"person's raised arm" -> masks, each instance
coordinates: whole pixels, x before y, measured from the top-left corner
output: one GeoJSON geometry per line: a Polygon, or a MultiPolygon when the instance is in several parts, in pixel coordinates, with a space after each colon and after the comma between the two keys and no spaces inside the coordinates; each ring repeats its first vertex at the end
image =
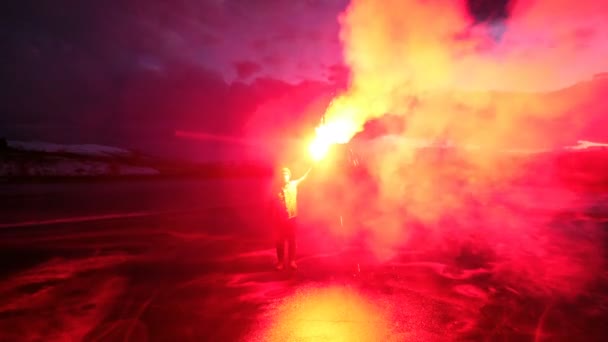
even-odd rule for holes
{"type": "Polygon", "coordinates": [[[300,184],[302,181],[306,180],[312,169],[312,167],[309,167],[309,168],[304,175],[296,180],[295,179],[296,184],[300,184]]]}

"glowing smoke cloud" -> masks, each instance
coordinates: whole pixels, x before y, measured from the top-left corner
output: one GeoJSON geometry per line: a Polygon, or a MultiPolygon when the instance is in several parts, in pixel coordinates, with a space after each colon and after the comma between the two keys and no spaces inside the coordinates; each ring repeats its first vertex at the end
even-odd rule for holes
{"type": "MultiPolygon", "coordinates": [[[[562,75],[572,67],[576,49],[575,38],[564,39],[565,32],[577,30],[581,19],[594,18],[593,13],[606,17],[606,3],[575,7],[565,2],[558,2],[566,9],[558,13],[559,24],[549,25],[556,6],[549,2],[519,2],[514,9],[515,15],[501,40],[495,42],[484,27],[473,27],[463,3],[451,1],[387,1],[355,0],[340,18],[345,58],[352,70],[350,89],[333,100],[326,112],[327,131],[332,131],[334,142],[347,141],[363,129],[365,123],[388,113],[401,115],[406,123],[405,137],[448,140],[459,146],[482,147],[474,154],[468,154],[467,161],[480,169],[479,179],[506,180],[517,171],[518,165],[500,165],[496,163],[497,149],[518,148],[550,148],[569,140],[576,134],[576,126],[560,132],[546,129],[547,124],[561,118],[568,109],[584,98],[587,94],[573,94],[569,97],[544,97],[534,94],[500,94],[489,91],[500,89],[516,91],[535,85],[536,89],[555,87],[572,78],[562,75]],[[544,44],[537,43],[539,36],[544,38],[544,44]],[[567,21],[559,13],[570,15],[567,21]],[[412,109],[413,101],[419,103],[412,109]]],[[[395,193],[395,172],[402,172],[396,164],[409,162],[416,155],[405,147],[388,155],[375,156],[374,165],[385,195],[397,198],[409,198],[420,208],[414,212],[432,218],[453,207],[459,200],[438,205],[435,196],[443,191],[435,187],[441,183],[428,184],[432,188],[403,193],[395,193]]],[[[587,78],[597,71],[608,67],[608,62],[592,58],[582,62],[588,68],[578,72],[577,76],[587,78]]],[[[409,173],[418,182],[439,175],[432,167],[409,173]]],[[[605,29],[592,43],[603,50],[608,40],[605,29]]],[[[602,56],[601,51],[595,51],[596,55],[602,56]]],[[[442,172],[440,179],[446,179],[442,172]]]]}
{"type": "MultiPolygon", "coordinates": [[[[340,19],[345,62],[350,66],[352,75],[348,90],[336,97],[327,109],[324,141],[338,142],[351,140],[371,120],[388,114],[399,115],[405,122],[404,137],[448,141],[460,147],[476,148],[472,151],[461,151],[457,157],[468,168],[447,168],[421,155],[404,143],[374,151],[369,157],[370,169],[379,187],[377,198],[367,200],[377,215],[369,218],[367,225],[377,228],[373,239],[378,246],[388,246],[404,240],[403,216],[394,214],[405,207],[409,216],[431,225],[446,222],[471,226],[469,219],[484,227],[484,235],[517,245],[521,236],[529,236],[525,226],[517,225],[509,231],[502,232],[515,212],[494,210],[476,218],[468,215],[471,193],[480,194],[492,192],[488,185],[504,183],[518,175],[522,166],[516,162],[500,163],[498,151],[513,148],[551,148],[569,141],[576,135],[578,127],[570,124],[583,121],[584,117],[569,118],[567,127],[555,126],[569,115],[584,115],[570,112],[572,108],[587,97],[586,92],[574,92],[565,97],[533,93],[554,90],[591,77],[594,73],[608,69],[608,59],[602,59],[608,48],[608,2],[518,1],[508,22],[494,25],[506,25],[504,33],[497,41],[489,26],[472,26],[473,21],[462,2],[452,1],[353,0],[340,19]],[[589,50],[581,53],[580,46],[586,46],[589,50]],[[589,28],[586,32],[580,25],[586,23],[589,28]]],[[[455,236],[468,236],[478,228],[462,228],[455,236]]],[[[552,200],[567,203],[570,197],[564,195],[552,200]]],[[[532,245],[532,249],[544,249],[539,245],[532,245]]]]}
{"type": "MultiPolygon", "coordinates": [[[[519,97],[515,104],[502,103],[488,94],[464,95],[456,96],[455,90],[476,90],[539,91],[554,90],[591,77],[596,72],[608,70],[608,60],[602,57],[608,53],[608,30],[598,30],[608,18],[608,1],[600,1],[589,4],[579,4],[566,1],[518,1],[502,38],[498,41],[493,40],[488,27],[484,26],[471,27],[472,20],[466,12],[463,3],[454,1],[388,1],[380,3],[366,0],[355,0],[340,18],[346,61],[351,68],[352,76],[350,89],[335,100],[326,112],[328,124],[349,120],[351,137],[363,128],[364,123],[388,113],[405,115],[411,127],[406,134],[433,137],[457,122],[465,119],[467,127],[459,127],[451,135],[455,138],[473,133],[477,141],[494,145],[514,137],[511,131],[520,127],[503,127],[525,117],[555,117],[578,99],[564,99],[556,103],[537,103],[530,97],[519,97]],[[407,111],[412,98],[424,97],[430,94],[450,94],[442,103],[432,102],[426,110],[413,113],[407,111]],[[467,111],[459,115],[450,115],[454,104],[468,105],[467,111]],[[495,111],[493,122],[481,120],[479,111],[495,111]],[[478,136],[482,127],[491,135],[496,132],[503,133],[497,138],[491,139],[478,136]]],[[[547,135],[540,132],[534,142],[544,141],[547,135]]]]}

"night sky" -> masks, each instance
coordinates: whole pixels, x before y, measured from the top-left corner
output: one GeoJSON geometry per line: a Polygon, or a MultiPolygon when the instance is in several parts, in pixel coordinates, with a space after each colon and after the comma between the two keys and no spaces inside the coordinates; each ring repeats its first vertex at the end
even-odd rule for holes
{"type": "MultiPolygon", "coordinates": [[[[63,143],[98,143],[138,149],[152,154],[191,157],[200,159],[217,158],[239,152],[237,147],[176,139],[175,130],[209,132],[225,135],[248,136],[263,134],[267,129],[297,132],[294,127],[312,127],[320,115],[304,109],[322,103],[348,84],[349,69],[343,62],[337,17],[348,5],[348,0],[255,1],[243,0],[191,0],[171,1],[111,0],[107,1],[51,0],[12,2],[5,11],[1,34],[5,61],[1,68],[4,99],[1,106],[0,136],[16,140],[36,140],[63,143]]],[[[469,0],[467,4],[472,24],[493,26],[496,41],[500,40],[510,15],[511,4],[507,1],[469,0]]]]}

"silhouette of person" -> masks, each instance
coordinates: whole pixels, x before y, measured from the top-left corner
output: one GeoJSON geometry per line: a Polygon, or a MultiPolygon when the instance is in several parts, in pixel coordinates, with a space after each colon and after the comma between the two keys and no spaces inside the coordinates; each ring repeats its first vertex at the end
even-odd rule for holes
{"type": "Polygon", "coordinates": [[[292,180],[292,175],[289,168],[281,168],[281,178],[273,193],[273,220],[276,237],[276,251],[278,261],[276,265],[276,270],[282,270],[285,266],[286,261],[288,266],[293,269],[297,269],[297,265],[295,262],[297,221],[298,209],[297,201],[298,187],[308,176],[312,168],[311,167],[300,179],[292,180]],[[287,259],[285,259],[285,243],[288,246],[287,251],[287,259]]]}

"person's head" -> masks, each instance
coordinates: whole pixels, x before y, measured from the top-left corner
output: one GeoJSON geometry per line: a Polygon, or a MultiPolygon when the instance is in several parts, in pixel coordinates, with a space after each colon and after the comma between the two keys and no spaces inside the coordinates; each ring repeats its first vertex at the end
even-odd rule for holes
{"type": "Polygon", "coordinates": [[[282,168],[281,173],[282,179],[285,184],[289,182],[291,179],[291,173],[290,169],[285,167],[286,168],[282,168]]]}

